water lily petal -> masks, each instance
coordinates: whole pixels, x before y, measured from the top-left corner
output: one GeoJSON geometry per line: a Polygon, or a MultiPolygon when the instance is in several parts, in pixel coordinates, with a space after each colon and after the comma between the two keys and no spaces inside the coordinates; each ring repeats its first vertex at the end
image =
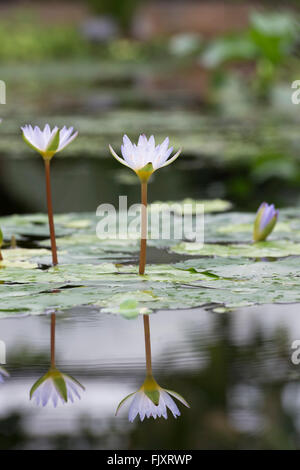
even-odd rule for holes
{"type": "Polygon", "coordinates": [[[129,411],[128,417],[130,422],[133,422],[136,416],[138,415],[140,406],[140,402],[142,398],[142,392],[138,391],[140,392],[136,392],[133,400],[130,406],[129,411]]]}
{"type": "Polygon", "coordinates": [[[178,416],[180,416],[180,412],[175,402],[174,401],[166,391],[162,390],[161,393],[163,401],[164,399],[165,404],[170,410],[175,418],[178,416]]]}
{"type": "Polygon", "coordinates": [[[171,159],[167,160],[168,161],[164,163],[161,167],[163,167],[167,166],[173,162],[178,158],[181,153],[182,149],[180,149],[171,159]]]}
{"type": "Polygon", "coordinates": [[[190,406],[186,400],[179,394],[177,392],[165,389],[165,391],[169,394],[173,396],[177,399],[187,407],[190,408],[190,406]]]}
{"type": "Polygon", "coordinates": [[[130,165],[123,159],[119,157],[111,146],[110,144],[109,147],[110,151],[112,154],[119,162],[128,167],[130,167],[130,165]]]}
{"type": "Polygon", "coordinates": [[[30,125],[26,125],[21,128],[25,142],[31,147],[35,150],[39,152],[44,158],[50,159],[56,152],[60,151],[72,142],[77,136],[79,132],[72,133],[74,129],[71,126],[68,130],[65,125],[61,130],[56,126],[51,130],[49,124],[46,124],[43,130],[36,126],[34,128],[30,125]],[[55,145],[53,145],[54,139],[55,141],[55,145]],[[56,134],[59,130],[59,135],[56,134]]]}

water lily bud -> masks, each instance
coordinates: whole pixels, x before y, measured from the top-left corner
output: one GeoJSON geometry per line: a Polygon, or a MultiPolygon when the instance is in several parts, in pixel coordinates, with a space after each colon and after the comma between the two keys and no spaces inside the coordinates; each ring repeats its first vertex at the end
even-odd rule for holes
{"type": "Polygon", "coordinates": [[[133,144],[130,140],[127,135],[124,135],[121,150],[123,158],[120,158],[116,153],[111,146],[109,146],[111,153],[119,162],[135,171],[142,182],[147,182],[154,171],[170,164],[177,159],[181,152],[180,149],[173,157],[169,158],[173,150],[173,146],[169,148],[169,138],[165,139],[162,144],[156,146],[154,136],[151,136],[148,140],[144,134],[139,136],[138,144],[133,144]]]}
{"type": "Polygon", "coordinates": [[[187,407],[190,405],[177,393],[160,387],[152,376],[147,376],[141,388],[136,392],[130,394],[123,399],[118,406],[116,413],[116,416],[122,406],[126,403],[129,398],[133,397],[129,410],[129,421],[132,423],[138,414],[142,422],[146,416],[148,418],[152,416],[153,418],[160,417],[168,418],[167,412],[167,408],[171,411],[174,417],[180,416],[180,412],[175,402],[171,397],[171,395],[176,398],[187,407]]]}
{"type": "Polygon", "coordinates": [[[260,206],[257,212],[254,224],[253,238],[254,242],[263,241],[265,240],[275,227],[278,217],[279,211],[275,209],[274,203],[270,205],[264,201],[260,206]]]}

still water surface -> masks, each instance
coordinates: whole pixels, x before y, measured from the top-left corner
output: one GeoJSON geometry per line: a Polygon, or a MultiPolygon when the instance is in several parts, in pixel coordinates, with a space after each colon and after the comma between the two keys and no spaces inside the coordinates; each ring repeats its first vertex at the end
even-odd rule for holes
{"type": "Polygon", "coordinates": [[[72,311],[56,317],[56,356],[58,368],[79,380],[86,388],[81,400],[54,408],[49,404],[44,408],[35,406],[29,399],[29,392],[34,382],[48,370],[50,358],[50,316],[27,317],[1,320],[1,338],[7,345],[7,369],[12,376],[0,387],[0,448],[62,448],[107,449],[238,448],[300,448],[300,367],[291,363],[291,342],[300,337],[299,305],[284,306],[274,305],[241,309],[233,313],[217,314],[200,309],[181,311],[162,311],[150,317],[154,376],[160,385],[182,394],[191,405],[190,410],[179,404],[182,415],[176,420],[170,416],[167,421],[150,419],[140,423],[137,418],[132,425],[127,419],[128,407],[121,410],[118,416],[113,416],[120,399],[141,387],[145,373],[143,319],[128,320],[87,309],[72,311]]]}
{"type": "MultiPolygon", "coordinates": [[[[20,317],[0,320],[0,337],[7,345],[7,369],[11,376],[0,388],[0,449],[14,448],[87,449],[243,449],[254,448],[287,449],[300,448],[300,367],[291,363],[291,344],[294,339],[300,339],[299,305],[275,305],[240,309],[232,313],[218,314],[201,309],[158,312],[150,317],[154,376],[160,385],[182,394],[191,405],[191,410],[179,405],[182,414],[177,420],[173,418],[129,423],[127,417],[128,408],[121,411],[118,417],[113,416],[119,401],[142,385],[145,374],[143,319],[129,320],[83,308],[56,315],[56,358],[59,369],[76,377],[86,388],[81,400],[58,407],[37,408],[29,400],[29,392],[34,382],[48,370],[50,358],[50,316],[20,317]]],[[[263,198],[280,206],[295,204],[298,197],[298,185],[291,186],[275,172],[275,178],[256,180],[248,163],[239,166],[247,153],[250,119],[245,119],[246,133],[241,138],[241,159],[223,158],[223,150],[236,143],[239,118],[231,125],[229,119],[221,120],[218,127],[205,127],[207,116],[203,115],[203,124],[191,130],[187,103],[178,102],[178,92],[172,107],[166,101],[165,90],[147,93],[143,88],[137,96],[137,85],[142,81],[134,76],[129,87],[127,78],[120,89],[126,98],[107,88],[103,80],[111,85],[110,74],[104,75],[106,68],[96,64],[91,71],[87,66],[73,67],[26,67],[26,71],[2,70],[3,79],[17,83],[9,101],[1,128],[2,149],[0,155],[0,214],[45,212],[43,164],[38,156],[23,157],[26,147],[8,149],[20,139],[19,125],[29,122],[40,124],[48,120],[53,123],[59,118],[71,125],[79,123],[80,139],[85,139],[86,147],[82,154],[65,158],[61,155],[54,159],[52,167],[53,200],[55,213],[94,211],[100,203],[118,204],[118,195],[128,195],[128,206],[139,201],[139,188],[137,178],[115,162],[106,150],[108,143],[121,142],[121,135],[127,131],[131,137],[141,132],[164,133],[173,142],[180,128],[180,144],[184,149],[182,158],[153,177],[149,190],[149,200],[179,200],[185,198],[222,198],[232,200],[235,210],[255,210],[263,198]],[[168,117],[162,130],[150,109],[146,125],[137,112],[137,97],[147,98],[152,107],[167,107],[168,117]],[[108,111],[103,108],[101,98],[114,97],[111,106],[117,109],[114,120],[106,120],[108,111]],[[128,90],[134,98],[131,114],[120,124],[119,110],[129,107],[128,90]],[[198,142],[194,156],[185,150],[191,140],[198,142]],[[186,119],[174,114],[182,105],[186,112],[186,119]],[[223,129],[228,121],[230,126],[228,134],[223,129]],[[96,140],[91,154],[93,132],[96,140]],[[26,95],[24,107],[18,105],[26,95]],[[63,79],[60,90],[58,76],[63,79]]],[[[259,163],[270,154],[268,134],[254,155],[259,163]]],[[[176,258],[165,253],[150,251],[151,262],[176,262],[176,258]]],[[[290,127],[282,130],[284,152],[288,148],[285,139],[290,127]]],[[[293,146],[298,149],[298,132],[296,128],[293,146]]],[[[130,65],[130,76],[137,74],[130,65]]],[[[192,104],[194,114],[194,96],[188,102],[192,104]]],[[[144,75],[150,75],[143,65],[144,75]]]]}

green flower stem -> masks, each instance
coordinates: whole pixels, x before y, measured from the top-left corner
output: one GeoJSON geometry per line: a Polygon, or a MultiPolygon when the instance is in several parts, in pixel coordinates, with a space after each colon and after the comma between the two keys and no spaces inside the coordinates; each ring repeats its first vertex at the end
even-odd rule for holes
{"type": "Polygon", "coordinates": [[[51,316],[51,335],[50,340],[51,358],[51,369],[55,369],[55,335],[56,319],[56,315],[52,313],[51,316]]]}
{"type": "Polygon", "coordinates": [[[50,170],[50,160],[46,159],[44,160],[45,164],[45,168],[46,186],[46,191],[48,211],[48,215],[50,234],[51,243],[52,259],[53,265],[58,265],[57,252],[56,244],[55,231],[53,218],[53,214],[52,199],[51,193],[50,170]]]}
{"type": "Polygon", "coordinates": [[[147,376],[152,376],[152,366],[151,351],[150,330],[150,326],[149,315],[143,315],[144,328],[145,344],[146,367],[147,376]]]}
{"type": "Polygon", "coordinates": [[[140,251],[139,274],[143,275],[145,271],[146,259],[147,237],[147,182],[141,180],[141,201],[142,205],[141,212],[141,230],[140,251]]]}

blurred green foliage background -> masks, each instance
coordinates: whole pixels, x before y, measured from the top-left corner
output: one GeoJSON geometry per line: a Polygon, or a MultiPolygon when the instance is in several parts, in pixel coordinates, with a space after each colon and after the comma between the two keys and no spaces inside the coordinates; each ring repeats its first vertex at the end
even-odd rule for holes
{"type": "MultiPolygon", "coordinates": [[[[239,209],[255,209],[263,197],[282,205],[297,204],[300,179],[298,126],[298,106],[291,103],[291,83],[300,77],[299,54],[299,2],[272,3],[268,2],[191,0],[187,2],[132,0],[124,2],[103,0],[79,1],[74,2],[50,3],[46,1],[0,3],[0,49],[1,79],[7,82],[7,104],[1,108],[2,118],[0,148],[4,169],[13,164],[12,159],[31,155],[16,137],[17,130],[26,120],[39,123],[63,121],[74,123],[80,130],[80,139],[60,157],[61,163],[65,156],[84,157],[87,165],[90,157],[101,159],[98,164],[108,176],[125,183],[120,168],[117,173],[107,154],[107,141],[119,145],[121,135],[126,131],[133,139],[143,132],[156,134],[159,140],[168,134],[174,146],[183,146],[185,159],[178,162],[174,171],[181,182],[178,197],[219,197],[231,199],[239,209]],[[280,182],[283,189],[280,193],[276,189],[280,182]]],[[[24,204],[26,198],[17,195],[15,179],[6,184],[15,172],[10,170],[1,187],[9,204],[1,211],[8,213],[14,205],[20,212],[41,208],[37,201],[24,204]]],[[[82,210],[92,210],[98,201],[92,198],[82,206],[82,210]]],[[[113,194],[96,192],[98,199],[112,200],[113,194]]],[[[58,196],[57,205],[59,211],[70,208],[61,206],[62,197],[58,196]]],[[[154,198],[160,197],[153,181],[154,198]]],[[[126,177],[126,188],[134,181],[126,177]]],[[[82,163],[75,159],[73,168],[82,163]]]]}

